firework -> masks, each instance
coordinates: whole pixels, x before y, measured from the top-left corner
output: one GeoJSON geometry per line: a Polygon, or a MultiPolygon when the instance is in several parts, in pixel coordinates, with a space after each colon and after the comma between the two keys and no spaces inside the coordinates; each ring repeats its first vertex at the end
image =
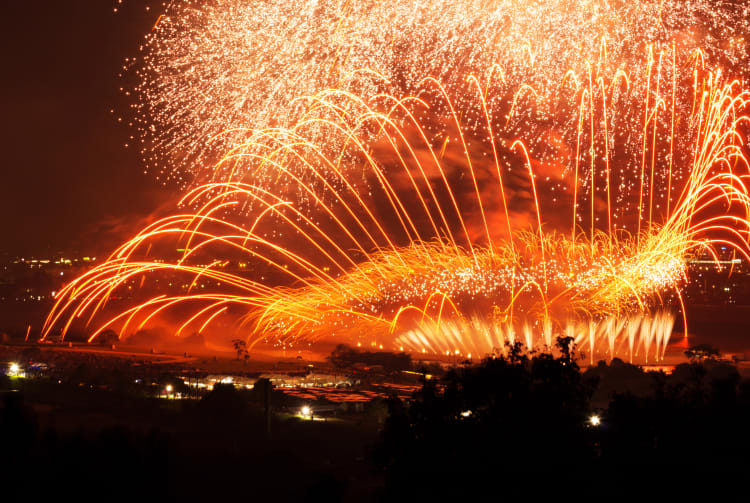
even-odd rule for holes
{"type": "MultiPolygon", "coordinates": [[[[229,176],[260,184],[274,180],[274,172],[239,171],[224,163],[219,170],[215,164],[229,149],[268,127],[288,127],[318,116],[315,102],[298,98],[333,88],[352,92],[366,101],[382,93],[404,96],[417,94],[426,75],[435,78],[447,89],[457,110],[472,110],[471,93],[464,97],[464,75],[474,75],[487,84],[491,107],[515,103],[508,128],[525,135],[526,146],[539,152],[549,130],[575,131],[575,116],[564,115],[570,123],[563,123],[554,106],[540,107],[538,101],[551,100],[562,106],[573,107],[577,98],[566,91],[568,103],[559,103],[560,87],[599,85],[598,79],[625,70],[629,75],[629,95],[645,96],[660,86],[654,76],[661,75],[661,97],[667,101],[684,100],[690,93],[690,86],[675,85],[675,61],[682,65],[691,57],[704,58],[726,67],[742,68],[747,58],[746,29],[749,10],[736,2],[716,0],[494,0],[416,0],[384,1],[359,0],[263,1],[214,0],[171,2],[145,43],[140,57],[126,62],[140,84],[128,91],[139,97],[134,116],[143,140],[143,156],[160,178],[177,180],[189,188],[210,181],[226,181],[229,176]],[[532,129],[527,121],[517,120],[533,108],[540,130],[532,129]],[[631,72],[635,66],[649,67],[647,71],[631,72]]],[[[322,127],[313,138],[309,129],[305,135],[322,148],[338,149],[339,135],[329,136],[322,127]]],[[[627,114],[632,108],[619,100],[624,93],[616,92],[611,96],[618,114],[627,114]]],[[[634,115],[632,127],[622,126],[622,131],[634,131],[642,118],[634,115]]],[[[450,111],[433,109],[435,117],[450,111]]]]}
{"type": "Polygon", "coordinates": [[[622,72],[602,73],[567,91],[572,94],[528,108],[512,110],[518,100],[494,102],[488,81],[469,76],[460,92],[462,108],[458,109],[445,85],[428,77],[413,96],[381,95],[369,100],[344,90],[323,91],[307,100],[316,105],[294,127],[260,130],[230,150],[214,169],[230,171],[223,181],[198,186],[182,198],[186,211],[154,223],[119,249],[105,262],[62,289],[44,329],[68,328],[77,317],[93,320],[116,293],[136,282],[151,288],[159,274],[184,287],[184,291],[155,294],[105,320],[91,338],[107,327],[118,327],[122,335],[186,305],[191,309],[176,332],[201,331],[224,317],[235,317],[251,342],[290,347],[326,338],[441,354],[484,355],[507,342],[522,341],[530,347],[549,346],[556,335],[568,335],[612,356],[624,342],[632,358],[637,346],[659,358],[666,346],[674,317],[662,310],[678,300],[689,256],[728,243],[746,256],[750,200],[745,185],[748,170],[741,133],[750,96],[740,85],[696,64],[688,68],[692,91],[685,100],[676,93],[682,60],[656,69],[653,57],[643,70],[649,93],[631,92],[618,103],[622,72]],[[537,133],[550,105],[559,119],[541,142],[537,133]],[[155,260],[147,258],[163,248],[185,250],[178,258],[155,260]],[[521,124],[529,124],[531,141],[515,135],[521,124]],[[637,109],[632,114],[616,114],[623,102],[637,109]],[[237,173],[264,173],[256,184],[237,173]]]}

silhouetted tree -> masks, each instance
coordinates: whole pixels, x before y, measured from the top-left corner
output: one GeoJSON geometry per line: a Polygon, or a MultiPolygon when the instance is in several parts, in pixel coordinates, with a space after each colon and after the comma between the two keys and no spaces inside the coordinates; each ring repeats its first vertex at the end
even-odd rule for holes
{"type": "Polygon", "coordinates": [[[237,354],[237,360],[240,360],[241,357],[248,354],[246,341],[239,339],[235,339],[231,341],[237,354]]]}
{"type": "Polygon", "coordinates": [[[247,409],[247,404],[241,393],[231,384],[227,384],[217,383],[212,390],[203,397],[200,402],[200,409],[212,416],[223,421],[229,421],[240,418],[244,415],[247,409]]]}
{"type": "Polygon", "coordinates": [[[708,344],[700,344],[691,347],[687,349],[684,353],[691,361],[696,362],[701,362],[706,359],[712,359],[716,358],[720,355],[720,351],[716,348],[708,344]]]}
{"type": "Polygon", "coordinates": [[[412,488],[410,480],[418,480],[416,473],[438,472],[448,467],[456,473],[490,472],[511,473],[529,466],[554,468],[585,462],[593,457],[587,426],[589,402],[595,383],[584,380],[575,361],[571,339],[559,342],[562,355],[558,359],[549,354],[529,355],[519,343],[510,347],[507,356],[486,359],[479,365],[456,368],[450,371],[440,380],[427,380],[411,400],[405,403],[393,396],[389,401],[389,415],[386,421],[381,442],[376,452],[376,460],[386,471],[390,488],[395,491],[412,488]]]}

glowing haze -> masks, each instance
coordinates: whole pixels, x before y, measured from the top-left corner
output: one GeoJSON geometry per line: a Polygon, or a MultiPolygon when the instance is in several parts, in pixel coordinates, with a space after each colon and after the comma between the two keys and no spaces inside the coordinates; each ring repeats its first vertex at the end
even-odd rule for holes
{"type": "Polygon", "coordinates": [[[45,329],[68,328],[79,316],[126,334],[173,312],[183,313],[177,335],[206,330],[221,320],[231,320],[252,341],[290,348],[325,338],[428,353],[482,356],[517,340],[529,347],[550,346],[555,335],[571,335],[595,354],[661,357],[668,341],[689,256],[727,244],[746,254],[748,230],[747,162],[743,148],[749,96],[736,69],[746,59],[747,10],[732,2],[682,1],[615,2],[595,1],[231,2],[175,3],[156,25],[142,61],[133,62],[142,77],[138,103],[146,158],[189,186],[181,212],[153,224],[117,250],[107,262],[69,284],[60,294],[45,329]],[[110,312],[110,298],[137,283],[147,300],[110,312]],[[176,291],[150,291],[159,275],[182,287],[176,291]],[[185,249],[179,257],[158,252],[185,249]]]}

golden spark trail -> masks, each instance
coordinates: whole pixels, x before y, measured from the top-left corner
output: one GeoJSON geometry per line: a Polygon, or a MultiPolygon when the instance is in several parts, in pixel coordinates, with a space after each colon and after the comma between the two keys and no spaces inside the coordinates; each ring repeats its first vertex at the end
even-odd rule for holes
{"type": "MultiPolygon", "coordinates": [[[[587,344],[592,360],[596,352],[613,357],[624,345],[628,357],[662,358],[675,319],[671,309],[687,279],[687,259],[706,252],[718,260],[714,247],[727,244],[747,259],[750,201],[747,189],[748,165],[743,148],[750,94],[736,81],[724,81],[719,72],[703,71],[694,108],[689,97],[642,99],[642,88],[620,97],[615,82],[634,79],[619,68],[612,75],[589,73],[587,86],[568,88],[574,99],[562,96],[553,105],[559,115],[568,115],[547,132],[558,146],[557,164],[550,165],[532,131],[517,137],[517,125],[507,121],[508,102],[496,101],[488,83],[470,75],[460,96],[473,107],[455,108],[448,89],[433,78],[424,79],[418,97],[380,95],[368,101],[348,91],[327,90],[310,99],[316,110],[291,129],[275,128],[254,133],[220,160],[244,172],[273,171],[275,183],[258,185],[233,180],[208,183],[189,191],[181,201],[188,210],[150,225],[101,264],[62,288],[43,328],[45,336],[56,326],[68,331],[76,318],[104,319],[90,338],[111,327],[126,335],[129,327],[145,327],[172,312],[187,308],[191,314],[181,315],[177,336],[193,327],[201,334],[223,318],[235,319],[252,347],[261,342],[288,347],[328,338],[348,342],[376,341],[380,345],[424,353],[479,356],[505,350],[505,344],[521,340],[529,347],[549,346],[554,335],[567,334],[587,344]],[[143,286],[126,307],[113,306],[113,296],[139,280],[143,286]],[[151,279],[161,276],[186,286],[182,295],[160,290],[151,279]],[[658,108],[674,122],[693,125],[680,130],[656,126],[658,108]],[[568,234],[570,205],[576,222],[590,217],[584,232],[568,234]],[[181,255],[167,254],[159,261],[145,259],[145,255],[161,249],[184,249],[181,255]],[[332,153],[315,141],[321,131],[341,148],[332,153]],[[642,131],[630,141],[611,142],[609,135],[623,132],[642,131]],[[656,211],[656,204],[680,190],[668,212],[656,211]],[[616,113],[626,103],[643,108],[625,115],[616,113]],[[591,205],[578,205],[579,189],[591,199],[591,205]],[[637,207],[636,219],[615,219],[637,207]]],[[[648,65],[646,72],[680,81],[674,65],[648,65]]],[[[538,110],[517,104],[514,122],[533,124],[538,110]]]]}

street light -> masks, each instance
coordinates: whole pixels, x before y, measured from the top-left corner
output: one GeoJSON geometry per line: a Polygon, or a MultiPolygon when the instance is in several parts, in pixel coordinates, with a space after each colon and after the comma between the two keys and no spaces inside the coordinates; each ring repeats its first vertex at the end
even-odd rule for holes
{"type": "Polygon", "coordinates": [[[313,410],[308,406],[303,406],[301,410],[301,414],[304,418],[304,416],[308,416],[312,421],[313,415],[313,410]]]}
{"type": "Polygon", "coordinates": [[[592,415],[589,419],[590,424],[593,426],[599,426],[601,422],[601,420],[599,416],[597,415],[592,415]]]}

